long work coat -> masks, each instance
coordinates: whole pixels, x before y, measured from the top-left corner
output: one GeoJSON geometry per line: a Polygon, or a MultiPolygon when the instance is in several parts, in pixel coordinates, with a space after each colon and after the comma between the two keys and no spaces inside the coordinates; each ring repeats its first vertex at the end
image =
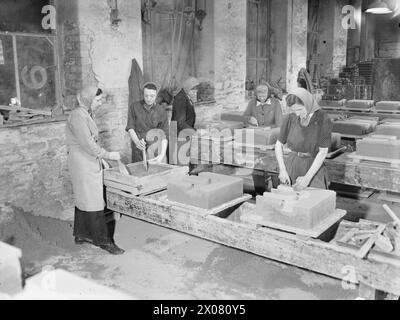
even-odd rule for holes
{"type": "Polygon", "coordinates": [[[108,153],[98,145],[98,138],[99,132],[95,123],[85,108],[80,107],[71,112],[67,123],[66,130],[66,134],[68,150],[68,164],[70,175],[71,176],[76,207],[82,211],[92,212],[104,210],[105,206],[103,195],[103,172],[101,160],[108,153]]]}

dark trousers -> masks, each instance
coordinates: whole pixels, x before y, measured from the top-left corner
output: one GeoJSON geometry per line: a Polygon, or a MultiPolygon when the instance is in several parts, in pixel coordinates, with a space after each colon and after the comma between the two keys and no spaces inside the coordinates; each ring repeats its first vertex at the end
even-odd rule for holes
{"type": "Polygon", "coordinates": [[[75,207],[74,233],[74,237],[77,237],[81,239],[90,241],[97,246],[110,244],[114,243],[113,236],[114,236],[115,226],[116,223],[113,216],[113,212],[108,210],[104,210],[93,212],[82,211],[75,207]]]}

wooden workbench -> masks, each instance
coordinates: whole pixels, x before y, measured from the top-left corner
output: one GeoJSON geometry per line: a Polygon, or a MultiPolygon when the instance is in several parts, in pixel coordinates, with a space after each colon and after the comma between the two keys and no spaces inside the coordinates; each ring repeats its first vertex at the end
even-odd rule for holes
{"type": "MultiPolygon", "coordinates": [[[[264,150],[239,147],[235,147],[234,142],[223,142],[219,143],[214,140],[195,136],[192,141],[190,157],[193,165],[210,164],[221,164],[240,168],[244,168],[274,173],[278,173],[278,164],[273,150],[264,150]]],[[[400,193],[400,169],[391,167],[385,164],[368,162],[354,163],[352,159],[348,158],[348,152],[333,159],[325,161],[332,182],[359,187],[391,192],[400,193]]]]}
{"type": "Polygon", "coordinates": [[[135,196],[117,192],[107,189],[107,208],[127,216],[168,228],[254,254],[339,279],[347,283],[361,283],[360,288],[368,287],[374,289],[371,291],[382,291],[388,293],[396,298],[400,295],[400,259],[371,251],[366,259],[360,259],[355,256],[356,249],[341,246],[329,240],[315,239],[308,238],[258,225],[242,222],[240,218],[242,214],[254,209],[250,203],[245,203],[229,214],[208,214],[175,206],[165,200],[165,191],[146,196],[135,196]]]}
{"type": "Polygon", "coordinates": [[[396,119],[400,120],[400,112],[381,112],[373,111],[373,110],[369,112],[359,111],[350,111],[342,109],[342,110],[325,109],[325,110],[328,114],[335,115],[344,115],[348,117],[357,116],[378,117],[380,122],[381,121],[387,119],[396,119]]]}

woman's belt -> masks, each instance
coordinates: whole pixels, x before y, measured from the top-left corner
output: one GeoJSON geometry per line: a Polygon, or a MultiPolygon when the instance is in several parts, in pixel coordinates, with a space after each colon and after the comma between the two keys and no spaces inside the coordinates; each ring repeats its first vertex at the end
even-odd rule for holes
{"type": "Polygon", "coordinates": [[[290,153],[292,153],[296,155],[297,157],[302,158],[315,158],[315,156],[313,154],[309,153],[296,152],[291,150],[290,149],[290,153]]]}

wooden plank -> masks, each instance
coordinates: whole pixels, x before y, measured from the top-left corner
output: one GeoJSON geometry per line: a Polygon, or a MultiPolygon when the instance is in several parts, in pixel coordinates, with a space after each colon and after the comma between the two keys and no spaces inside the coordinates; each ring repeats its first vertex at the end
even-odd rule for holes
{"type": "Polygon", "coordinates": [[[122,190],[107,186],[106,189],[108,191],[125,197],[130,198],[135,198],[138,196],[131,193],[127,192],[126,192],[122,190]]]}
{"type": "Polygon", "coordinates": [[[140,194],[143,189],[143,187],[137,186],[138,187],[132,186],[130,186],[112,181],[106,180],[104,180],[104,184],[106,187],[122,191],[125,193],[129,193],[134,196],[136,196],[140,194]]]}
{"type": "Polygon", "coordinates": [[[324,110],[331,111],[345,111],[346,109],[342,106],[335,107],[331,106],[322,106],[320,107],[324,110]]]}
{"type": "Polygon", "coordinates": [[[360,259],[363,259],[368,253],[371,250],[375,243],[378,239],[378,235],[382,234],[386,227],[385,225],[382,225],[377,228],[376,233],[373,234],[359,250],[356,254],[356,257],[360,259]]]}
{"type": "Polygon", "coordinates": [[[299,238],[295,235],[267,228],[261,228],[228,219],[224,219],[213,215],[202,215],[195,212],[189,212],[157,200],[157,196],[128,198],[107,190],[107,202],[110,209],[125,215],[145,221],[167,228],[182,232],[208,240],[274,260],[343,280],[346,275],[346,268],[351,267],[355,272],[357,282],[361,280],[366,284],[376,289],[398,295],[400,294],[400,260],[393,259],[371,252],[367,259],[361,260],[354,256],[355,249],[338,247],[338,245],[324,242],[320,240],[299,238]]]}
{"type": "Polygon", "coordinates": [[[0,110],[7,111],[15,111],[26,112],[34,115],[38,115],[51,116],[53,112],[49,111],[36,109],[32,109],[20,107],[16,107],[0,105],[0,110]]]}
{"type": "Polygon", "coordinates": [[[332,111],[327,111],[330,115],[347,116],[347,117],[364,115],[362,116],[374,116],[378,117],[380,121],[382,121],[386,119],[400,119],[400,114],[395,114],[381,113],[378,111],[374,110],[371,112],[355,112],[339,110],[330,110],[332,111]]]}
{"type": "MultiPolygon", "coordinates": [[[[165,164],[161,164],[156,167],[165,168],[165,170],[155,174],[151,174],[143,177],[139,177],[131,175],[127,175],[120,172],[118,168],[113,168],[104,170],[104,184],[108,187],[132,193],[134,195],[147,194],[166,189],[168,181],[180,175],[186,175],[188,171],[188,167],[179,167],[165,164]]],[[[137,166],[142,166],[144,165],[141,163],[127,165],[128,169],[134,170],[137,166]]],[[[153,164],[148,167],[154,166],[153,164]]]]}
{"type": "Polygon", "coordinates": [[[381,191],[379,196],[378,199],[384,201],[389,202],[400,203],[400,194],[398,193],[393,193],[385,191],[381,191]]]}
{"type": "Polygon", "coordinates": [[[342,111],[346,111],[358,113],[358,112],[361,113],[370,113],[373,109],[372,107],[368,108],[354,108],[353,106],[353,108],[345,106],[342,109],[342,111]]]}
{"type": "MultiPolygon", "coordinates": [[[[253,213],[249,213],[241,217],[242,221],[245,222],[263,226],[266,227],[292,233],[299,235],[306,236],[313,238],[318,238],[325,232],[330,228],[337,223],[346,215],[346,211],[342,210],[338,210],[322,222],[317,226],[312,229],[307,230],[269,221],[266,219],[253,213]]],[[[255,212],[255,205],[254,210],[255,212]]]]}
{"type": "Polygon", "coordinates": [[[363,139],[369,136],[370,134],[370,133],[362,135],[347,134],[345,133],[336,132],[334,133],[338,133],[340,134],[342,138],[349,139],[353,139],[358,140],[363,139]]]}
{"type": "Polygon", "coordinates": [[[363,161],[367,161],[378,162],[385,164],[389,164],[391,167],[396,168],[400,168],[400,159],[394,159],[382,157],[373,157],[361,155],[357,155],[356,153],[347,154],[348,158],[352,159],[354,163],[359,164],[363,161]]]}
{"type": "Polygon", "coordinates": [[[391,218],[394,222],[396,224],[399,226],[400,226],[400,220],[394,212],[390,209],[388,205],[384,204],[386,205],[383,205],[383,207],[386,212],[391,218]]]}
{"type": "Polygon", "coordinates": [[[190,212],[192,211],[196,211],[202,214],[207,215],[215,215],[227,209],[243,203],[251,199],[253,197],[250,195],[245,194],[243,196],[233,200],[227,203],[225,203],[217,207],[210,209],[204,209],[188,205],[183,204],[168,200],[166,194],[162,197],[158,199],[166,204],[167,204],[184,209],[190,212]]]}

